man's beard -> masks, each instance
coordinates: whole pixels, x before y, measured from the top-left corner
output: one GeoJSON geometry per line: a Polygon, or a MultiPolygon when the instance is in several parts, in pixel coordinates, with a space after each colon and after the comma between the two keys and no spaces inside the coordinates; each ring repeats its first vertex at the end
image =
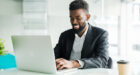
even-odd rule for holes
{"type": "Polygon", "coordinates": [[[79,29],[74,29],[75,24],[72,25],[73,27],[74,32],[77,34],[79,34],[81,32],[83,32],[81,31],[85,28],[86,24],[86,20],[81,27],[79,24],[79,29]]]}

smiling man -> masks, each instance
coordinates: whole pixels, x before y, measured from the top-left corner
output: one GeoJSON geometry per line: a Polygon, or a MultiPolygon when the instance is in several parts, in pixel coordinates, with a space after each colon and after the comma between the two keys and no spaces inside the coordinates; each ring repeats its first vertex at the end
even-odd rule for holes
{"type": "Polygon", "coordinates": [[[72,29],[67,30],[63,32],[60,36],[59,41],[55,48],[53,49],[55,50],[56,64],[58,70],[64,69],[79,68],[107,68],[108,60],[109,59],[108,52],[108,35],[107,31],[104,30],[100,28],[93,26],[88,23],[88,21],[90,18],[89,10],[87,1],[81,0],[76,0],[72,2],[71,2],[69,6],[70,16],[70,20],[72,25],[72,29]]]}

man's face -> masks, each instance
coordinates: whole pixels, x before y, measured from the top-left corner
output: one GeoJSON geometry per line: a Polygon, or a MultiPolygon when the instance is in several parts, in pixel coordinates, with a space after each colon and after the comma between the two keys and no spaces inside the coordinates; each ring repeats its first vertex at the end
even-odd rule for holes
{"type": "Polygon", "coordinates": [[[70,13],[70,19],[73,29],[77,31],[81,29],[80,28],[84,26],[86,24],[87,18],[87,14],[85,10],[83,9],[78,9],[74,10],[71,10],[70,13]]]}

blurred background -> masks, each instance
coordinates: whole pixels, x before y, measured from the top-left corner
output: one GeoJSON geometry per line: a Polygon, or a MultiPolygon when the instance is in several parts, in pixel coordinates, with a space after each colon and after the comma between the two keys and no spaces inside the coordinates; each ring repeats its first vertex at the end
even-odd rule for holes
{"type": "MultiPolygon", "coordinates": [[[[58,41],[60,34],[64,31],[71,28],[70,20],[69,15],[69,4],[74,0],[0,0],[0,38],[4,39],[5,41],[5,49],[14,54],[10,36],[12,35],[19,34],[24,34],[47,35],[51,35],[53,46],[54,48],[58,41]]],[[[86,0],[89,4],[89,9],[91,16],[89,23],[107,30],[109,33],[109,53],[112,58],[114,62],[114,68],[116,65],[116,61],[120,60],[121,59],[125,59],[130,61],[135,64],[135,68],[136,70],[140,69],[140,64],[139,66],[140,61],[139,56],[140,58],[140,0],[86,0]]]]}

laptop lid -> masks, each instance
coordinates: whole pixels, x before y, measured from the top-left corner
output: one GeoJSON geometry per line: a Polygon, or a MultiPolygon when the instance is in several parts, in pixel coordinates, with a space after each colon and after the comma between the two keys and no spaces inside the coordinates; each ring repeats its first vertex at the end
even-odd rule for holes
{"type": "Polygon", "coordinates": [[[52,47],[51,40],[50,36],[46,35],[14,35],[10,38],[12,38],[12,41],[15,54],[16,60],[17,65],[18,69],[33,71],[48,73],[56,73],[57,69],[56,71],[56,67],[55,60],[54,51],[52,47]]]}

